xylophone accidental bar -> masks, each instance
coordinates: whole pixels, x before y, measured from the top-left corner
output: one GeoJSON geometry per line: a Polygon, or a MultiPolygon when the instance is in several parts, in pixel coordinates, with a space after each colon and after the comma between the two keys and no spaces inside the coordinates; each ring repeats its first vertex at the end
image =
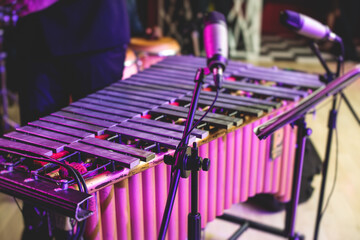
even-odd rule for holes
{"type": "MultiPolygon", "coordinates": [[[[71,119],[71,126],[65,121],[35,121],[43,129],[72,135],[72,130],[97,135],[103,133],[116,137],[117,141],[115,145],[126,145],[130,149],[141,148],[146,151],[156,151],[156,157],[147,161],[142,160],[138,165],[132,168],[117,168],[113,171],[101,171],[90,177],[86,175],[88,187],[102,207],[93,207],[95,213],[88,222],[86,237],[100,236],[111,233],[120,236],[131,236],[135,239],[148,239],[155,238],[163,209],[166,196],[169,168],[161,164],[163,154],[167,152],[168,147],[154,142],[147,138],[139,141],[132,139],[131,135],[121,134],[105,127],[99,132],[88,132],[75,122],[87,122],[86,116],[106,122],[112,122],[110,118],[100,115],[110,114],[111,110],[131,106],[138,107],[147,104],[152,105],[144,112],[133,112],[138,115],[131,118],[117,114],[116,128],[125,122],[134,122],[158,128],[168,128],[173,125],[178,133],[182,126],[177,124],[182,122],[187,108],[186,101],[177,100],[185,96],[191,96],[194,84],[193,79],[197,67],[205,66],[206,59],[191,57],[167,58],[167,59],[150,69],[114,84],[107,89],[101,90],[61,110],[61,112],[70,112],[71,115],[61,113],[63,119],[71,119]],[[159,95],[159,90],[166,90],[179,94],[175,101],[161,97],[153,99],[134,92],[130,94],[119,90],[122,86],[159,95]],[[167,110],[172,109],[174,113],[158,113],[159,109],[167,110]],[[99,106],[109,105],[106,113],[99,106]],[[152,119],[139,118],[139,114],[152,119]],[[146,199],[157,199],[155,203],[146,199]],[[175,68],[172,62],[178,60],[175,68]],[[93,99],[101,100],[94,103],[93,99]],[[110,213],[117,213],[116,217],[110,213]],[[156,191],[157,197],[153,195],[156,191]],[[66,128],[71,130],[66,132],[66,128]]],[[[247,91],[237,89],[225,88],[220,95],[220,101],[230,100],[239,105],[259,109],[262,114],[258,117],[233,109],[218,105],[215,110],[202,124],[202,133],[195,133],[203,138],[199,142],[201,155],[213,160],[209,173],[200,174],[200,184],[207,186],[199,188],[205,192],[200,194],[202,221],[203,227],[224,209],[230,206],[232,202],[245,201],[248,197],[261,192],[272,192],[287,201],[290,187],[288,180],[290,176],[295,133],[293,129],[287,128],[282,131],[283,150],[278,157],[269,158],[271,147],[271,141],[259,142],[252,135],[252,128],[292,106],[294,100],[273,96],[264,90],[270,90],[276,81],[265,81],[255,78],[235,78],[225,82],[226,84],[240,81],[262,86],[261,91],[254,87],[247,91]],[[223,125],[216,125],[220,118],[223,125]]],[[[169,230],[169,237],[177,239],[186,235],[186,223],[188,204],[188,187],[187,180],[181,180],[180,191],[185,194],[178,197],[169,230]]],[[[71,152],[77,152],[81,155],[92,156],[87,151],[90,145],[94,151],[99,148],[105,150],[103,145],[89,144],[85,138],[77,141],[87,147],[85,150],[72,148],[77,142],[67,145],[66,149],[71,152]]],[[[211,78],[207,78],[203,95],[209,96],[214,95],[211,78]]],[[[293,82],[293,86],[277,84],[278,88],[302,90],[317,88],[302,87],[297,83],[293,82]]],[[[127,132],[134,131],[140,135],[146,132],[122,126],[127,132]]],[[[299,78],[312,76],[315,80],[315,75],[296,73],[299,78]]],[[[277,70],[278,74],[291,75],[289,71],[277,70]]],[[[206,103],[202,105],[198,115],[206,109],[206,103]]],[[[225,71],[229,77],[233,77],[233,71],[225,71]]],[[[232,69],[235,63],[230,62],[228,69],[232,69]]],[[[302,91],[299,98],[304,96],[302,91]]],[[[96,124],[94,120],[90,125],[96,124]]]]}

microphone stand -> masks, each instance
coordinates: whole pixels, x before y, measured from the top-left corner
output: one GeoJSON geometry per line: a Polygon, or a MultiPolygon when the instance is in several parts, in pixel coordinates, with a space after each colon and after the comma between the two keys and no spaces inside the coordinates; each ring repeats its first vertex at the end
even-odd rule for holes
{"type": "MultiPolygon", "coordinates": [[[[326,148],[325,154],[325,158],[323,163],[322,174],[323,175],[321,184],[320,193],[317,212],[314,233],[314,240],[317,240],[318,238],[320,223],[322,215],[323,202],[328,168],[332,142],[333,132],[336,127],[337,115],[336,104],[337,106],[337,94],[333,95],[332,107],[329,114],[328,121],[328,132],[326,148]]],[[[318,48],[318,47],[314,41],[311,41],[310,46],[313,52],[315,53],[325,70],[326,71],[325,80],[327,84],[329,83],[340,75],[340,70],[343,58],[343,56],[338,56],[337,67],[337,71],[335,74],[331,72],[326,63],[322,57],[318,48]]],[[[342,96],[353,115],[360,125],[360,119],[356,114],[353,108],[343,92],[340,92],[341,96],[342,96]]]]}
{"type": "Polygon", "coordinates": [[[280,231],[270,227],[257,224],[252,227],[282,236],[287,237],[292,240],[297,239],[302,239],[302,237],[294,233],[294,225],[296,209],[299,194],[300,180],[302,168],[303,150],[306,136],[310,134],[309,129],[307,129],[304,121],[306,113],[318,103],[331,95],[335,95],[341,91],[352,82],[360,77],[360,66],[353,69],[339,78],[335,79],[324,87],[317,90],[310,94],[308,98],[301,100],[294,108],[287,111],[265,123],[255,128],[254,131],[259,139],[263,139],[271,135],[278,129],[289,123],[294,123],[298,126],[297,147],[295,158],[296,159],[295,168],[295,173],[293,177],[292,201],[286,212],[286,226],[284,231],[280,231]],[[288,209],[291,209],[292,205],[292,209],[289,213],[288,209]]]}
{"type": "Polygon", "coordinates": [[[208,171],[210,164],[209,158],[203,159],[198,156],[198,149],[195,142],[192,148],[187,146],[189,141],[189,132],[192,127],[200,93],[204,80],[204,76],[210,73],[209,69],[198,69],[194,80],[196,84],[193,95],[181,142],[177,148],[173,157],[169,155],[164,155],[164,162],[169,165],[172,165],[172,172],[169,192],[163,216],[158,239],[160,240],[165,239],[166,233],[170,219],[173,206],[180,178],[187,178],[189,175],[189,171],[191,171],[191,211],[188,216],[188,239],[191,240],[200,239],[201,235],[201,216],[198,210],[198,172],[201,167],[204,171],[208,171]]]}
{"type": "MultiPolygon", "coordinates": [[[[294,164],[294,174],[292,178],[292,185],[291,198],[290,202],[286,205],[285,214],[284,228],[280,228],[254,221],[231,215],[226,213],[218,217],[218,218],[242,225],[237,232],[236,232],[228,239],[237,239],[247,228],[251,228],[269,233],[286,238],[290,240],[303,240],[304,236],[296,232],[295,231],[295,227],[296,217],[300,193],[301,181],[305,149],[306,139],[311,133],[311,129],[308,128],[305,120],[304,113],[300,115],[293,115],[290,120],[280,124],[276,129],[269,126],[270,130],[275,129],[270,133],[272,134],[275,130],[289,123],[294,126],[297,126],[296,150],[294,164]]],[[[259,139],[264,139],[271,134],[268,134],[262,135],[262,131],[253,130],[259,139]]]]}

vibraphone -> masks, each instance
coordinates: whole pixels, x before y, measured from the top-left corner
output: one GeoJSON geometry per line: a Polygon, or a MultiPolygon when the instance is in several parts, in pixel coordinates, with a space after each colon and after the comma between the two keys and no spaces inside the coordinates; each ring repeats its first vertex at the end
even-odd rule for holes
{"type": "MultiPolygon", "coordinates": [[[[15,190],[21,188],[32,194],[45,195],[39,202],[51,195],[56,203],[71,194],[70,209],[65,213],[58,204],[48,201],[43,205],[50,208],[55,205],[54,209],[79,220],[87,218],[85,239],[156,239],[165,206],[171,171],[171,167],[163,163],[164,154],[172,154],[180,141],[194,87],[194,77],[197,68],[206,67],[206,59],[192,56],[176,56],[167,58],[145,70],[94,93],[54,113],[4,135],[0,140],[1,157],[0,191],[31,201],[31,197],[15,190]],[[82,175],[92,196],[72,189],[74,182],[64,170],[52,164],[44,165],[27,157],[20,157],[13,153],[18,151],[51,157],[77,168],[82,175]],[[88,199],[92,214],[79,206],[88,199]],[[44,185],[37,189],[32,184],[40,182],[44,185]]],[[[211,161],[210,172],[199,172],[199,211],[202,217],[202,228],[234,203],[242,202],[259,193],[271,193],[286,203],[290,198],[294,159],[296,130],[289,126],[279,130],[270,138],[262,142],[252,133],[255,127],[290,108],[298,101],[323,85],[317,75],[274,68],[264,68],[230,60],[225,73],[226,78],[214,108],[191,134],[190,143],[197,142],[201,157],[208,157],[211,161]]],[[[168,230],[168,239],[187,239],[187,217],[190,205],[189,179],[181,179],[168,230]]],[[[208,75],[201,93],[195,119],[199,119],[211,103],[215,95],[212,77],[208,75]]]]}

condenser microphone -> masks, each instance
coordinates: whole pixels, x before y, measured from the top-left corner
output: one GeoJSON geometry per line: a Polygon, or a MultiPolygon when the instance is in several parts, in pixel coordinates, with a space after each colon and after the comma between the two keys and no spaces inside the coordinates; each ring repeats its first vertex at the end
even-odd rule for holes
{"type": "Polygon", "coordinates": [[[224,15],[221,13],[214,11],[207,14],[204,19],[204,29],[203,33],[204,41],[204,47],[206,52],[207,60],[207,66],[212,73],[213,74],[215,86],[220,90],[223,78],[223,73],[225,70],[227,64],[228,50],[228,38],[227,27],[224,15]]]}
{"type": "Polygon", "coordinates": [[[341,38],[331,31],[329,27],[309,17],[293,11],[286,10],[280,13],[280,22],[284,25],[295,31],[299,34],[315,40],[325,40],[341,42],[341,38]]]}

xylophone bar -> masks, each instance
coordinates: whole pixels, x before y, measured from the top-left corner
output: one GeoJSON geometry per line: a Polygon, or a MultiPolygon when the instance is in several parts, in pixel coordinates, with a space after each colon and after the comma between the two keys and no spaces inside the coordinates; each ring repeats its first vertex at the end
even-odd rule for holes
{"type": "Polygon", "coordinates": [[[100,115],[102,114],[97,114],[97,118],[96,118],[78,114],[80,112],[87,114],[89,114],[89,112],[85,112],[80,110],[79,112],[75,109],[66,108],[68,109],[66,110],[71,110],[75,112],[72,112],[60,111],[50,114],[53,116],[60,117],[66,119],[77,121],[82,123],[86,123],[102,127],[108,128],[116,125],[116,122],[112,122],[115,121],[122,121],[126,120],[125,118],[115,119],[113,118],[115,117],[110,118],[106,118],[106,120],[102,119],[99,119],[99,117],[105,117],[100,115]],[[111,119],[112,121],[109,120],[111,119]]]}
{"type": "Polygon", "coordinates": [[[75,142],[65,147],[67,151],[78,151],[83,153],[90,154],[93,156],[105,159],[105,160],[109,160],[119,162],[121,166],[131,169],[132,168],[139,164],[139,159],[134,157],[129,156],[110,151],[106,149],[101,148],[97,148],[92,145],[90,145],[83,143],[79,142],[75,142]]]}
{"type": "MultiPolygon", "coordinates": [[[[152,85],[156,88],[157,86],[164,87],[169,87],[169,78],[168,76],[164,76],[164,77],[156,75],[156,76],[147,73],[140,76],[139,75],[135,75],[130,78],[129,78],[127,82],[131,84],[133,81],[135,85],[136,84],[140,83],[144,84],[148,84],[152,85]]],[[[171,85],[170,86],[171,91],[175,90],[174,91],[182,93],[186,91],[189,93],[190,92],[194,90],[193,84],[187,80],[185,81],[172,81],[171,85]]]]}
{"type": "Polygon", "coordinates": [[[85,102],[87,101],[81,100],[80,101],[72,103],[71,106],[73,106],[85,109],[96,111],[101,113],[102,112],[104,113],[122,117],[129,118],[137,116],[140,116],[140,113],[136,112],[131,112],[131,109],[127,110],[122,110],[114,108],[110,106],[108,107],[96,104],[95,103],[90,101],[89,103],[85,102]]]}
{"type": "Polygon", "coordinates": [[[155,158],[155,153],[150,152],[139,149],[133,148],[107,141],[95,138],[85,138],[80,142],[96,146],[106,148],[116,152],[122,153],[128,155],[139,158],[142,161],[149,161],[155,158]]]}
{"type": "Polygon", "coordinates": [[[68,135],[51,131],[45,130],[47,129],[42,129],[31,126],[26,126],[15,129],[17,130],[17,131],[25,133],[34,135],[40,137],[46,138],[69,144],[70,143],[75,142],[80,140],[82,138],[75,137],[68,135]]]}
{"type": "MultiPolygon", "coordinates": [[[[243,119],[220,114],[210,112],[206,115],[208,118],[212,118],[220,120],[226,122],[232,122],[234,126],[239,126],[243,123],[243,119]]],[[[164,105],[159,106],[159,109],[163,108],[180,112],[188,113],[189,112],[189,108],[186,107],[176,106],[168,104],[164,104],[164,105]]],[[[201,111],[196,111],[195,114],[198,117],[203,115],[203,112],[201,111]]]]}
{"type": "Polygon", "coordinates": [[[107,132],[112,133],[123,135],[131,137],[137,138],[153,143],[158,143],[165,147],[172,149],[176,148],[180,141],[174,139],[168,138],[153,134],[145,133],[144,132],[126,128],[118,126],[114,127],[112,127],[107,130],[107,132]]]}
{"type": "MultiPolygon", "coordinates": [[[[142,131],[144,132],[156,134],[160,136],[167,137],[178,140],[181,140],[182,138],[182,133],[177,132],[165,129],[159,128],[155,128],[151,126],[148,126],[136,123],[130,122],[124,122],[120,124],[119,125],[119,126],[131,129],[142,131]]],[[[191,137],[191,141],[193,142],[195,141],[195,137],[191,137]]]]}
{"type": "Polygon", "coordinates": [[[38,155],[49,156],[53,155],[52,154],[52,151],[48,149],[36,146],[34,146],[24,143],[18,142],[11,140],[4,139],[0,139],[0,147],[6,149],[12,149],[16,151],[27,152],[31,152],[38,155]]]}
{"type": "MultiPolygon", "coordinates": [[[[158,108],[150,111],[149,112],[150,114],[154,114],[170,116],[176,119],[181,118],[187,118],[187,113],[170,110],[168,109],[158,108]]],[[[204,119],[203,117],[203,122],[208,123],[214,126],[221,128],[229,129],[233,127],[233,122],[217,120],[216,118],[205,117],[204,119]]],[[[194,118],[196,120],[198,120],[202,117],[198,115],[197,114],[194,118]]]]}
{"type": "MultiPolygon", "coordinates": [[[[218,101],[222,101],[222,99],[231,100],[233,101],[233,104],[242,104],[245,106],[250,106],[255,108],[259,108],[267,112],[269,112],[274,109],[278,109],[282,105],[281,102],[274,101],[265,99],[255,98],[246,97],[244,96],[234,95],[223,93],[219,93],[219,96],[218,101]],[[249,105],[251,103],[254,105],[249,105]]],[[[203,91],[201,92],[202,96],[200,96],[209,99],[209,97],[214,97],[216,93],[207,91],[203,91]]]]}
{"type": "MultiPolygon", "coordinates": [[[[133,101],[125,98],[121,98],[121,97],[116,95],[114,96],[109,96],[105,94],[97,93],[93,93],[95,94],[91,94],[85,99],[97,99],[109,102],[116,103],[117,103],[118,106],[125,106],[123,107],[133,106],[137,107],[139,105],[137,101],[133,101]]],[[[156,107],[157,105],[145,102],[143,102],[142,101],[141,106],[147,109],[150,109],[156,107]]]]}
{"type": "Polygon", "coordinates": [[[166,94],[173,93],[171,92],[176,93],[185,94],[191,92],[191,89],[188,90],[179,88],[175,88],[171,86],[164,85],[158,84],[154,81],[155,82],[148,82],[150,83],[144,82],[142,82],[140,77],[136,75],[135,75],[128,81],[124,81],[117,83],[116,83],[113,85],[118,85],[122,87],[126,86],[133,87],[137,87],[135,88],[141,87],[146,89],[150,89],[159,90],[165,91],[166,94]]]}
{"type": "Polygon", "coordinates": [[[93,137],[96,135],[93,133],[88,132],[78,129],[72,128],[65,126],[49,122],[37,120],[38,121],[35,121],[28,123],[30,126],[38,127],[42,129],[50,130],[55,132],[62,133],[72,136],[83,138],[88,137],[93,137]]]}
{"type": "Polygon", "coordinates": [[[6,134],[3,136],[10,138],[10,139],[19,140],[26,143],[35,144],[41,147],[47,148],[51,150],[56,153],[57,153],[63,150],[66,145],[67,144],[56,141],[51,140],[32,135],[26,134],[19,132],[11,132],[6,134]]]}
{"type": "MultiPolygon", "coordinates": [[[[128,120],[130,121],[128,122],[135,122],[140,123],[146,125],[158,127],[170,130],[176,131],[182,133],[184,130],[184,126],[180,125],[176,125],[171,123],[163,122],[150,119],[142,118],[133,118],[128,120]]],[[[208,131],[201,130],[199,129],[194,129],[191,134],[192,135],[200,139],[204,139],[205,138],[209,135],[208,131]]]]}
{"type": "Polygon", "coordinates": [[[166,102],[162,100],[149,98],[141,96],[136,96],[136,95],[120,93],[120,92],[109,91],[105,89],[106,90],[101,90],[96,93],[101,94],[109,96],[118,97],[130,100],[132,101],[149,103],[154,104],[162,104],[166,102]]]}
{"type": "Polygon", "coordinates": [[[39,119],[46,122],[48,122],[61,125],[68,127],[74,128],[92,133],[96,134],[94,135],[99,135],[103,134],[106,129],[107,128],[91,124],[72,120],[59,117],[51,116],[46,116],[39,119]]]}
{"type": "MultiPolygon", "coordinates": [[[[215,102],[214,106],[218,108],[228,109],[229,110],[234,111],[251,116],[259,117],[263,115],[263,111],[258,109],[254,109],[252,108],[235,105],[230,103],[216,102],[215,102]]],[[[212,101],[207,100],[203,100],[201,97],[198,101],[198,105],[203,106],[207,106],[211,105],[212,101]]],[[[179,101],[183,101],[187,103],[190,103],[192,98],[189,96],[187,97],[183,97],[178,100],[179,101]]]]}

